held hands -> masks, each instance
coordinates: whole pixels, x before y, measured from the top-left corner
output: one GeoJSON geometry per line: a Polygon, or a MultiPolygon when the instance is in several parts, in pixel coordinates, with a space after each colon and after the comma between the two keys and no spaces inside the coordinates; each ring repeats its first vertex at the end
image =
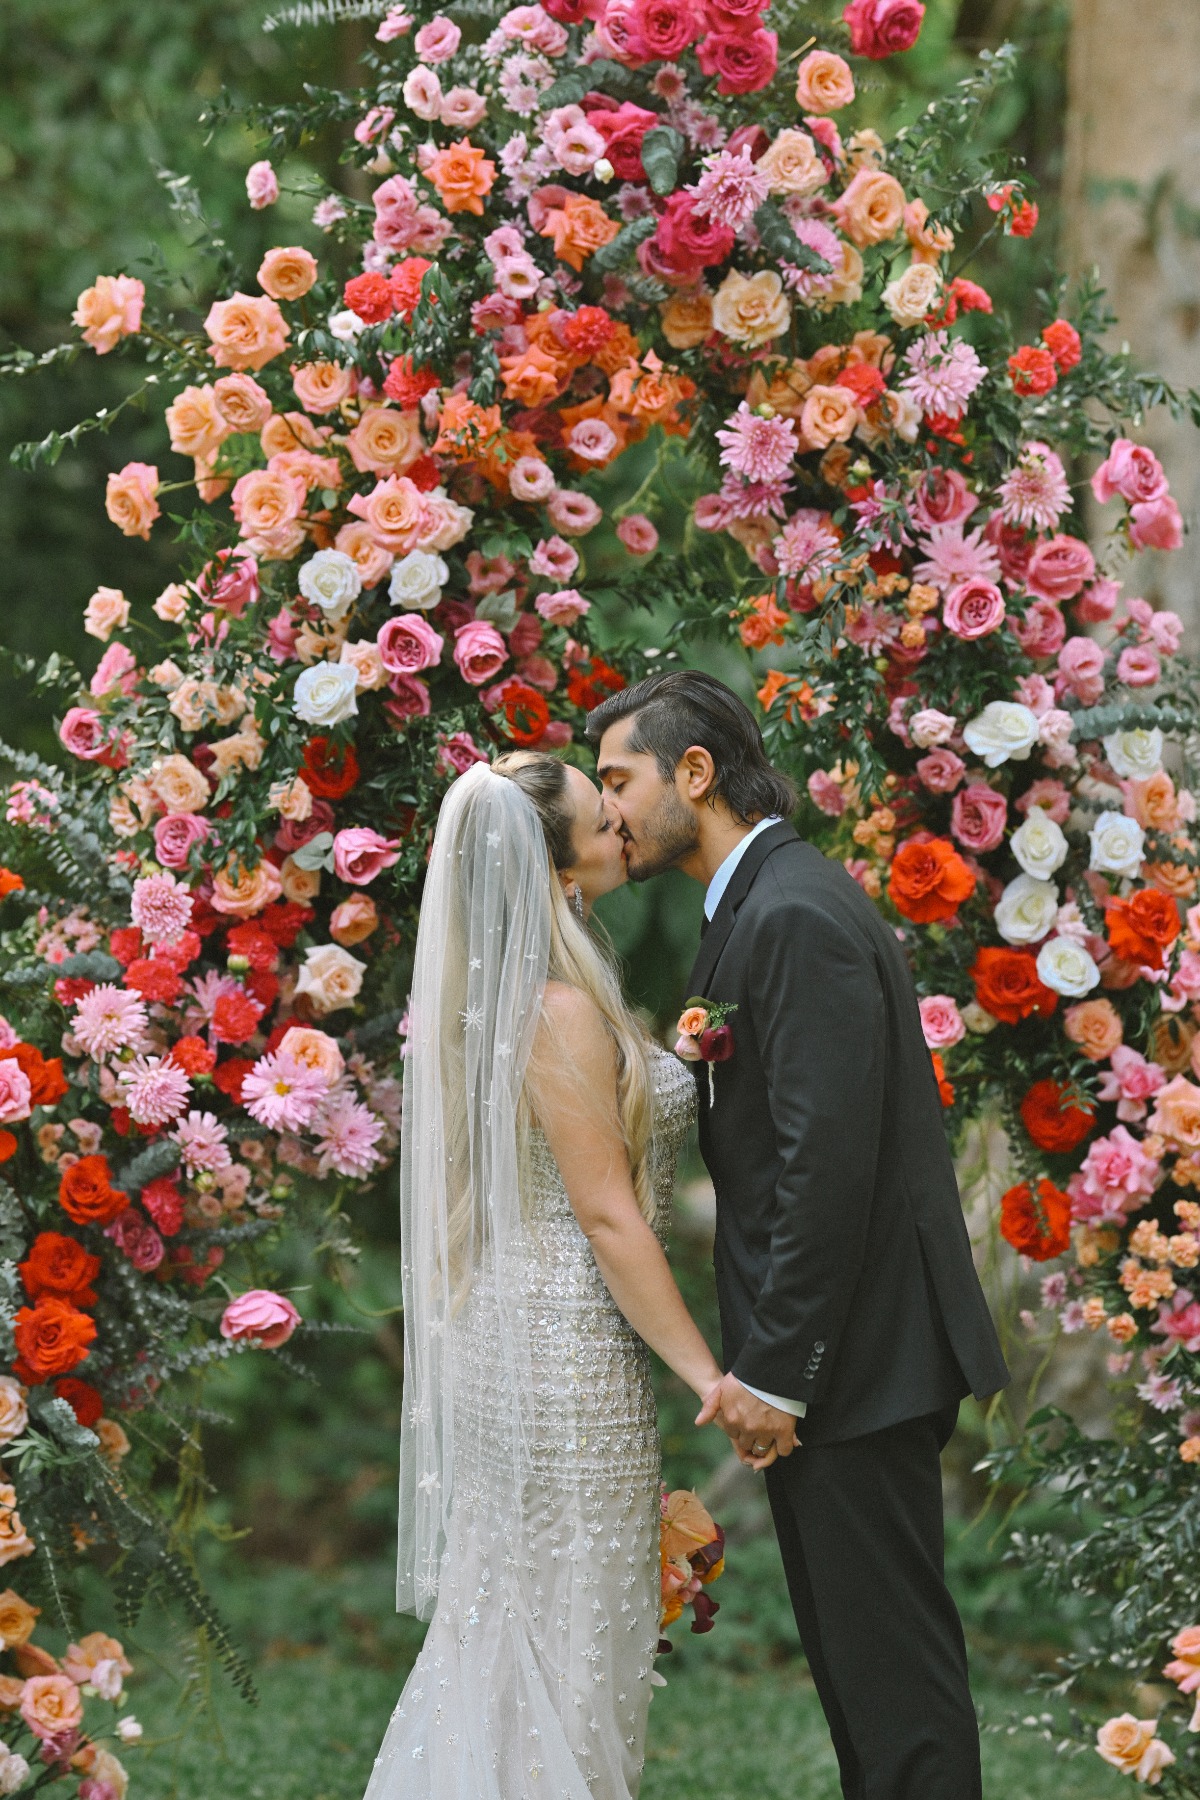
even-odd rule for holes
{"type": "Polygon", "coordinates": [[[729,1435],[740,1460],[755,1470],[766,1469],[781,1456],[788,1456],[798,1443],[795,1430],[797,1421],[792,1415],[769,1405],[752,1394],[731,1374],[727,1374],[706,1393],[695,1423],[699,1426],[715,1421],[729,1435]]]}

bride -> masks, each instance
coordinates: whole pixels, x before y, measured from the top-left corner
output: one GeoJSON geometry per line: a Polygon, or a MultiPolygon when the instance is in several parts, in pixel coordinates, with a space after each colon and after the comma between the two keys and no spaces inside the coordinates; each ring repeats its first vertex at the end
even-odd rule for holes
{"type": "Polygon", "coordinates": [[[589,778],[546,754],[515,752],[461,775],[446,796],[433,845],[417,940],[405,1085],[401,1182],[405,1349],[397,1607],[433,1621],[378,1754],[364,1800],[630,1800],[638,1793],[660,1611],[659,1528],[660,1456],[646,1345],[705,1400],[722,1374],[684,1304],[663,1253],[675,1167],[695,1107],[693,1076],[641,1031],[585,921],[594,899],[625,881],[622,845],[589,778]]]}

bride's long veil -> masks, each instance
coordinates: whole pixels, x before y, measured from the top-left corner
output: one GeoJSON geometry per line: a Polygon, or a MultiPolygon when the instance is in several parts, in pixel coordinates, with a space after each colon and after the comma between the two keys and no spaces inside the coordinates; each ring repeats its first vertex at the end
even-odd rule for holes
{"type": "Polygon", "coordinates": [[[417,939],[404,1088],[401,1187],[405,1370],[400,1463],[397,1607],[427,1620],[433,1613],[454,1502],[456,1465],[469,1441],[511,1461],[514,1536],[520,1535],[521,1497],[529,1469],[531,1384],[528,1323],[523,1293],[503,1279],[521,1230],[518,1109],[546,977],[550,927],[549,875],[544,837],[534,808],[517,786],[480,764],[456,780],[443,803],[431,854],[417,939]],[[497,1319],[498,1387],[511,1416],[456,1418],[451,1364],[455,1319],[482,1287],[497,1319]]]}

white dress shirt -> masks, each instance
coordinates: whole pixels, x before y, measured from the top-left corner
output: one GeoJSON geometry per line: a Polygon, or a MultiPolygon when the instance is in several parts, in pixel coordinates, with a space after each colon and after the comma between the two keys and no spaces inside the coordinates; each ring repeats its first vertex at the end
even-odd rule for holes
{"type": "MultiPolygon", "coordinates": [[[[768,816],[759,821],[736,845],[719,866],[706,889],[703,907],[705,917],[711,921],[742,857],[755,838],[768,828],[783,821],[777,816],[768,816]]],[[[748,1391],[769,1405],[799,1418],[805,1417],[808,1403],[764,1392],[742,1382],[748,1391]]]]}

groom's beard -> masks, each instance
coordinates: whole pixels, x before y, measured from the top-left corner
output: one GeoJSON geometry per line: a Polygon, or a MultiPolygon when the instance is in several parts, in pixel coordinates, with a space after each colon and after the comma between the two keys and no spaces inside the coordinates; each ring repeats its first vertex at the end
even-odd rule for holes
{"type": "Polygon", "coordinates": [[[667,789],[635,838],[625,827],[626,867],[630,881],[640,882],[650,879],[677,865],[682,858],[698,848],[700,836],[695,815],[678,797],[674,789],[667,789]]]}

